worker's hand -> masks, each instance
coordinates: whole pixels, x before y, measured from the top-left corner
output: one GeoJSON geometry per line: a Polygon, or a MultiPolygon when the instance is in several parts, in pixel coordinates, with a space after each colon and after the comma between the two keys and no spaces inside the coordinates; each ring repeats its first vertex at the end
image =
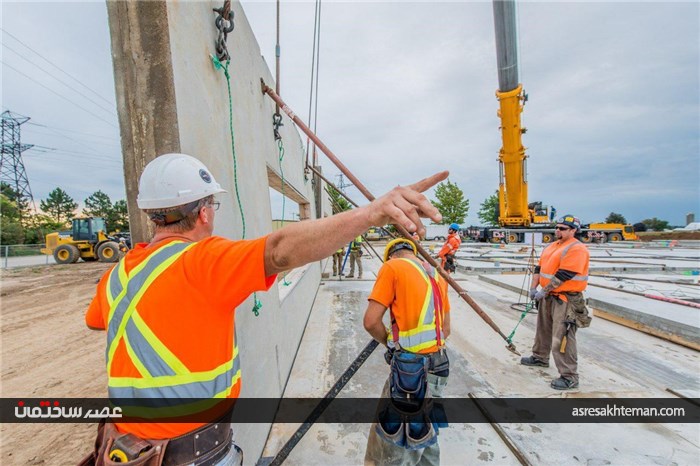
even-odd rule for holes
{"type": "Polygon", "coordinates": [[[421,217],[428,218],[437,223],[442,222],[442,215],[422,193],[448,177],[449,171],[443,171],[408,186],[400,186],[393,189],[388,193],[377,199],[367,206],[371,225],[384,225],[390,223],[400,224],[410,232],[417,232],[421,237],[425,235],[425,229],[421,221],[421,217]]]}
{"type": "Polygon", "coordinates": [[[532,287],[529,291],[529,296],[531,300],[534,300],[537,293],[537,287],[533,288],[532,287]]]}
{"type": "Polygon", "coordinates": [[[540,290],[536,292],[533,299],[536,301],[539,301],[543,299],[547,294],[547,293],[544,289],[540,289],[540,290]]]}

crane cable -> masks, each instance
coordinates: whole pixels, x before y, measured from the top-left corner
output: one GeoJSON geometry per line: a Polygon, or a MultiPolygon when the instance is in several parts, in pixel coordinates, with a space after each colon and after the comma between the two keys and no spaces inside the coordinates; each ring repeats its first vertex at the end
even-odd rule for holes
{"type": "MultiPolygon", "coordinates": [[[[279,129],[283,125],[282,121],[282,117],[279,111],[279,104],[276,103],[275,112],[273,116],[273,134],[277,143],[278,151],[278,162],[281,180],[281,189],[280,193],[282,198],[281,226],[284,226],[285,220],[286,198],[284,193],[285,185],[284,173],[282,163],[284,158],[285,152],[283,141],[279,129]]],[[[275,48],[276,64],[276,92],[280,93],[280,59],[281,55],[280,38],[280,0],[276,1],[276,44],[275,48]]],[[[287,280],[288,270],[283,273],[283,286],[288,286],[292,283],[287,280]]]]}
{"type": "MultiPolygon", "coordinates": [[[[365,186],[335,155],[284,102],[261,78],[261,91],[280,104],[282,109],[297,125],[297,127],[310,137],[332,163],[336,165],[338,169],[350,179],[354,185],[370,202],[376,199],[373,195],[365,186]]],[[[513,343],[508,341],[506,336],[488,314],[481,309],[481,308],[457,282],[436,263],[434,259],[420,244],[416,244],[417,249],[421,256],[440,273],[440,274],[469,306],[481,317],[484,322],[492,328],[501,338],[507,342],[506,349],[517,355],[520,355],[513,343]]],[[[410,238],[411,234],[400,224],[394,224],[394,227],[403,237],[410,238]]]]}
{"type": "MultiPolygon", "coordinates": [[[[311,71],[310,84],[308,119],[310,125],[313,122],[314,134],[316,131],[317,125],[318,103],[318,83],[320,56],[320,28],[321,0],[316,0],[315,5],[314,30],[313,38],[311,71]],[[314,113],[312,121],[312,107],[314,107],[314,113]]],[[[309,149],[310,139],[307,135],[306,148],[306,167],[309,167],[309,149]]],[[[314,166],[318,163],[314,155],[314,159],[311,165],[314,166]]],[[[315,155],[316,144],[313,144],[313,151],[315,155]]]]}

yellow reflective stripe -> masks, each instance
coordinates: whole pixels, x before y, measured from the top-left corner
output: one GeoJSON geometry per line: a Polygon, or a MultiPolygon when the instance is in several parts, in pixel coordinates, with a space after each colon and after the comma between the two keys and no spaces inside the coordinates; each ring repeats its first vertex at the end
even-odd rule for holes
{"type": "Polygon", "coordinates": [[[126,286],[128,279],[123,262],[119,262],[110,272],[108,278],[106,290],[107,298],[110,308],[108,315],[108,321],[111,319],[116,308],[115,301],[122,299],[126,292],[126,286]],[[113,272],[116,267],[119,281],[122,287],[122,291],[120,293],[117,297],[112,296],[111,289],[111,282],[113,278],[113,272]]]}
{"type": "Polygon", "coordinates": [[[195,401],[195,402],[180,404],[176,406],[158,407],[136,406],[122,406],[122,412],[124,416],[130,416],[148,419],[179,417],[189,415],[206,411],[214,407],[230,395],[231,390],[235,385],[235,381],[231,387],[210,398],[195,401]]]}
{"type": "MultiPolygon", "coordinates": [[[[122,261],[116,266],[118,272],[119,280],[122,286],[122,290],[118,296],[113,299],[113,305],[110,305],[110,310],[108,318],[108,322],[112,320],[113,314],[121,301],[126,295],[128,287],[128,279],[130,275],[134,275],[144,268],[147,264],[151,256],[132,269],[131,273],[127,275],[124,264],[122,261]]],[[[172,243],[164,247],[168,247],[177,243],[172,243]]],[[[159,249],[156,253],[161,250],[159,249]]]]}
{"type": "MultiPolygon", "coordinates": [[[[137,311],[134,311],[131,317],[134,324],[152,348],[166,363],[176,374],[187,374],[191,373],[187,367],[162,343],[143,320],[137,311]]],[[[130,354],[133,361],[134,355],[130,354]]],[[[124,335],[125,339],[127,335],[125,331],[124,335]]]]}
{"type": "Polygon", "coordinates": [[[143,377],[150,377],[150,373],[140,360],[135,353],[129,340],[127,333],[124,336],[124,341],[126,348],[126,350],[129,355],[132,362],[142,376],[143,377]]]}
{"type": "MultiPolygon", "coordinates": [[[[145,281],[143,285],[132,299],[129,306],[125,312],[110,347],[108,355],[108,374],[110,371],[114,354],[116,350],[119,339],[123,336],[127,323],[137,304],[140,300],[145,292],[153,281],[166,269],[185,252],[198,243],[192,243],[177,254],[175,254],[167,259],[152,272],[145,281]]],[[[149,260],[147,259],[134,268],[129,275],[134,275],[146,266],[149,260]]],[[[118,298],[119,302],[126,295],[128,288],[128,282],[118,298]]],[[[173,242],[159,249],[158,252],[182,242],[173,242]]],[[[116,308],[118,304],[110,309],[110,315],[116,308]]],[[[153,253],[149,258],[153,257],[153,253]]]]}
{"type": "Polygon", "coordinates": [[[399,337],[408,337],[421,333],[425,331],[432,330],[434,331],[436,327],[434,323],[427,325],[421,326],[417,328],[406,331],[399,331],[399,337]]]}
{"type": "MultiPolygon", "coordinates": [[[[108,274],[108,277],[106,283],[106,295],[108,304],[110,308],[110,312],[109,313],[108,318],[111,317],[113,299],[111,291],[111,282],[113,273],[113,269],[111,269],[108,274]]],[[[118,267],[121,265],[119,264],[118,264],[114,267],[118,267]]]]}
{"type": "MultiPolygon", "coordinates": [[[[181,374],[170,376],[162,376],[145,378],[125,377],[109,377],[109,386],[117,388],[123,387],[146,388],[154,388],[184,384],[184,383],[205,382],[213,379],[226,372],[232,368],[237,354],[237,347],[235,353],[232,359],[212,370],[201,372],[195,372],[187,374],[181,374]]],[[[232,380],[237,381],[240,377],[240,368],[234,376],[232,380]]]]}
{"type": "MultiPolygon", "coordinates": [[[[428,291],[426,293],[418,322],[418,327],[410,331],[416,333],[423,330],[422,327],[425,319],[425,315],[429,306],[432,296],[432,288],[426,271],[412,260],[407,258],[400,259],[409,263],[420,272],[421,276],[424,280],[427,286],[428,291]]],[[[400,331],[400,336],[403,332],[400,331]]]]}

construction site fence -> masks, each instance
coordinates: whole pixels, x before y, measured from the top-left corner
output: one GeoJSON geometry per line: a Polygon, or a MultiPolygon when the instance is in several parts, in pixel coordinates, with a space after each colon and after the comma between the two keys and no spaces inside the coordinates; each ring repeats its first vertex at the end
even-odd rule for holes
{"type": "Polygon", "coordinates": [[[15,261],[11,260],[14,258],[32,258],[36,259],[25,265],[33,265],[50,264],[50,256],[42,254],[40,250],[46,246],[43,244],[20,244],[18,245],[0,245],[0,267],[7,268],[15,266],[15,261]]]}

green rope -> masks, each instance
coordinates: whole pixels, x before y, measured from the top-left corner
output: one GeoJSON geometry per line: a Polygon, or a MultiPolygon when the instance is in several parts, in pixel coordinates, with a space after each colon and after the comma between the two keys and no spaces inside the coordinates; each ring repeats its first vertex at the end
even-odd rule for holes
{"type": "Polygon", "coordinates": [[[525,310],[522,313],[518,322],[511,333],[510,334],[506,339],[507,343],[511,344],[517,328],[532,308],[534,303],[535,302],[531,301],[526,304],[525,310]]]}
{"type": "MultiPolygon", "coordinates": [[[[236,196],[242,221],[242,239],[246,239],[246,226],[245,217],[239,191],[237,172],[237,159],[235,151],[235,138],[233,125],[232,102],[232,96],[230,82],[230,75],[228,69],[230,64],[230,60],[227,60],[225,64],[222,64],[216,56],[210,54],[210,57],[216,70],[222,69],[227,81],[227,87],[229,102],[229,122],[231,141],[231,146],[234,169],[234,183],[236,196]]],[[[253,295],[254,301],[254,305],[252,311],[256,317],[259,315],[259,309],[262,308],[262,302],[258,299],[256,291],[253,295]]]]}
{"type": "MultiPolygon", "coordinates": [[[[285,152],[282,139],[281,138],[277,140],[278,145],[279,155],[278,159],[281,178],[281,182],[282,206],[282,226],[284,226],[285,220],[285,203],[286,199],[284,195],[284,186],[285,186],[283,169],[282,164],[285,152]]],[[[287,271],[283,276],[283,286],[288,286],[292,283],[287,281],[287,271]]]]}

